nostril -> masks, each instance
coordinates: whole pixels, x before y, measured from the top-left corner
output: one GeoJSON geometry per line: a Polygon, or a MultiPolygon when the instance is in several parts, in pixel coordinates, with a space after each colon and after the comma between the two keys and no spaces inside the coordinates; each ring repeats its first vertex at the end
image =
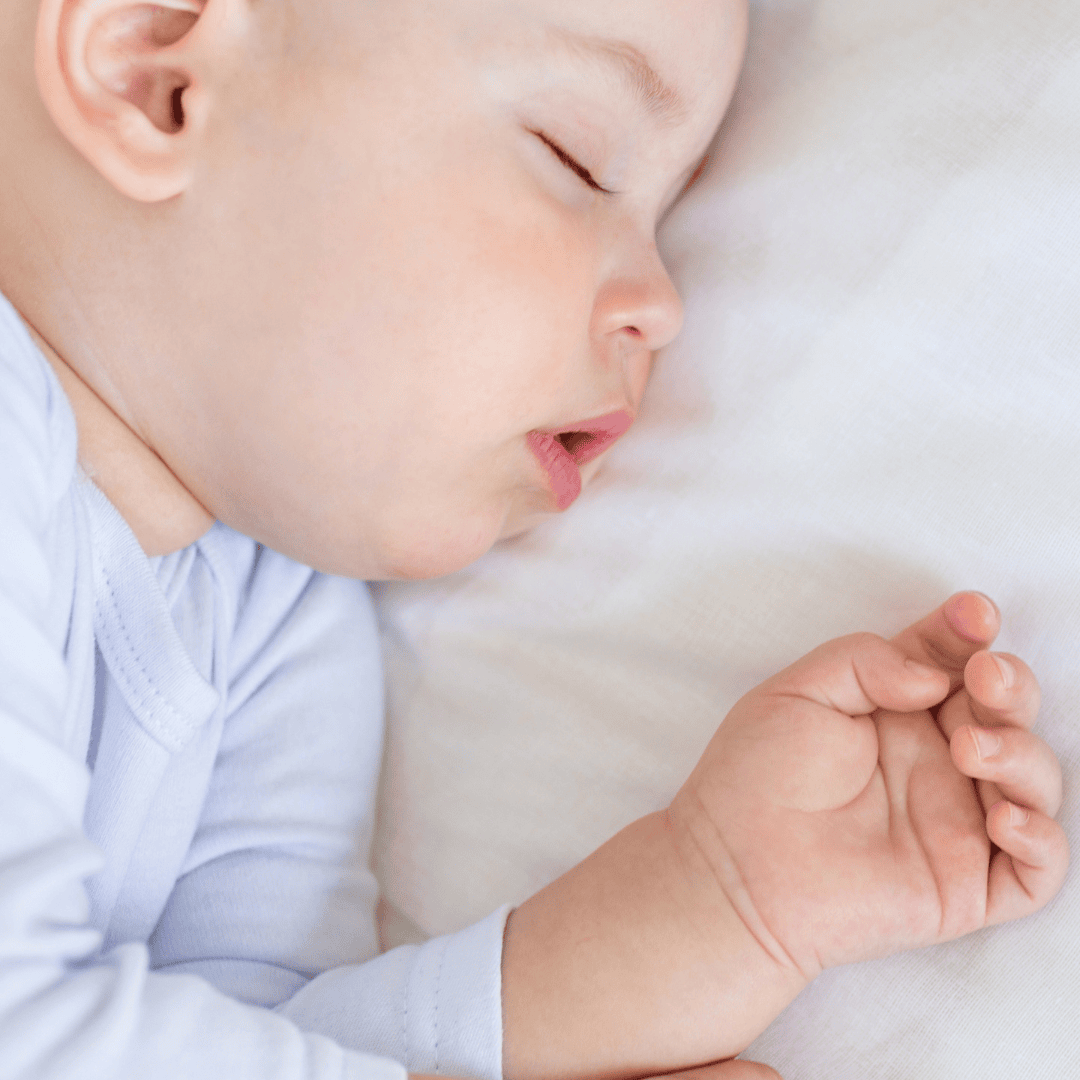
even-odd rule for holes
{"type": "Polygon", "coordinates": [[[185,120],[182,97],[185,86],[177,86],[172,92],[170,99],[170,105],[171,119],[175,132],[183,128],[185,120]]]}
{"type": "Polygon", "coordinates": [[[571,456],[575,457],[587,447],[596,441],[597,436],[591,433],[578,431],[572,431],[559,434],[557,438],[571,456]]]}

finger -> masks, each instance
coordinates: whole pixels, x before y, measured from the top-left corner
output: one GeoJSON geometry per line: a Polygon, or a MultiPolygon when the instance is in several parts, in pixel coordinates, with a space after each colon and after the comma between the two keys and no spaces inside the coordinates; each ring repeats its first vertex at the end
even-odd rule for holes
{"type": "Polygon", "coordinates": [[[959,727],[973,723],[983,726],[1001,725],[1028,728],[1034,724],[1041,702],[1041,693],[1037,680],[1026,663],[1012,654],[980,652],[974,654],[967,663],[964,674],[964,690],[951,696],[938,711],[937,720],[949,740],[959,727]]]}
{"type": "Polygon", "coordinates": [[[1012,654],[982,651],[972,656],[965,669],[964,679],[971,701],[971,709],[974,720],[983,726],[1006,725],[1029,729],[1037,717],[1041,701],[1041,690],[1033,672],[1023,660],[1012,654]]]}
{"type": "Polygon", "coordinates": [[[1069,857],[1067,840],[1061,827],[1052,819],[1035,811],[1027,811],[1004,800],[993,805],[987,817],[987,832],[991,841],[1001,849],[993,858],[990,867],[986,924],[991,925],[1023,917],[1041,908],[1059,891],[1066,875],[1069,857]]]}
{"type": "Polygon", "coordinates": [[[798,696],[852,716],[864,715],[880,708],[898,712],[909,712],[928,708],[941,702],[949,691],[949,679],[945,673],[909,659],[899,648],[878,635],[863,633],[851,635],[825,643],[765,683],[762,687],[772,692],[798,696]]]}
{"type": "Polygon", "coordinates": [[[1032,733],[1019,728],[966,725],[954,731],[950,744],[953,760],[960,771],[973,779],[988,781],[996,785],[1002,796],[1014,803],[1053,817],[1060,808],[1062,796],[1062,772],[1058,760],[1047,744],[1032,733]]]}
{"type": "Polygon", "coordinates": [[[974,653],[987,647],[996,636],[1000,628],[1000,615],[994,602],[979,592],[961,592],[953,595],[933,612],[895,636],[892,641],[906,656],[942,669],[949,675],[952,691],[962,685],[965,666],[974,653]]]}
{"type": "Polygon", "coordinates": [[[653,1080],[781,1080],[779,1074],[769,1067],[759,1063],[739,1060],[732,1060],[712,1065],[694,1068],[682,1072],[666,1074],[653,1080]]]}

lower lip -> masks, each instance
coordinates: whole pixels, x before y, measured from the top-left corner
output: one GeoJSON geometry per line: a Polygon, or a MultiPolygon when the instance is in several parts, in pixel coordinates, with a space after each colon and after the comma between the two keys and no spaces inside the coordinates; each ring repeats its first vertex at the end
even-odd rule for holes
{"type": "Polygon", "coordinates": [[[528,445],[548,473],[551,487],[559,512],[566,509],[580,496],[582,485],[580,470],[576,461],[555,436],[539,432],[530,432],[527,436],[528,445]]]}

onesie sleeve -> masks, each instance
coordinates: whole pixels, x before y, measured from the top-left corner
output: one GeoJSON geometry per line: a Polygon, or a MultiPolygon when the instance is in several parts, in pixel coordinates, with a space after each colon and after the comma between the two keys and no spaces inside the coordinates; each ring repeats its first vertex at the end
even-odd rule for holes
{"type": "Polygon", "coordinates": [[[34,1080],[179,1080],[200,1077],[236,1080],[405,1080],[405,1067],[389,1059],[347,1049],[323,1035],[305,1031],[284,1016],[231,999],[200,977],[150,972],[147,946],[130,942],[102,954],[100,933],[91,925],[85,879],[102,867],[102,855],[81,830],[90,775],[66,729],[70,684],[63,653],[66,627],[56,622],[58,523],[74,467],[74,423],[58,386],[7,303],[0,301],[0,639],[0,1078],[34,1080]]]}
{"type": "Polygon", "coordinates": [[[457,933],[434,938],[420,946],[406,944],[364,965],[339,967],[317,977],[277,1010],[308,1030],[319,1031],[350,1047],[356,1045],[406,1062],[412,1071],[486,1080],[500,1080],[502,1073],[501,983],[500,976],[503,935],[511,905],[505,905],[480,922],[457,933]]]}
{"type": "Polygon", "coordinates": [[[215,668],[225,675],[226,718],[203,812],[185,864],[150,944],[154,967],[201,976],[239,1000],[262,1006],[350,1048],[393,1058],[415,1071],[479,1080],[500,1080],[502,1048],[501,981],[502,940],[508,905],[471,928],[415,946],[404,946],[378,957],[374,912],[378,889],[368,864],[383,743],[383,675],[375,616],[366,584],[316,573],[228,531],[218,528],[200,542],[218,580],[217,595],[236,597],[227,649],[215,656],[215,668]]]}

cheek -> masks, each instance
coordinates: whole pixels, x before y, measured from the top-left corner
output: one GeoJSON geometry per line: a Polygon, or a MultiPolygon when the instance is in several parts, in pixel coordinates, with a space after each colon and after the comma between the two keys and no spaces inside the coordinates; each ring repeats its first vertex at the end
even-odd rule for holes
{"type": "MultiPolygon", "coordinates": [[[[325,295],[324,326],[340,322],[343,329],[334,352],[358,373],[377,415],[377,428],[394,425],[393,450],[397,458],[418,440],[434,455],[444,453],[440,445],[483,448],[560,418],[580,385],[589,352],[589,329],[597,261],[589,237],[570,214],[537,198],[469,176],[403,191],[383,203],[379,219],[363,230],[363,258],[341,251],[337,269],[323,274],[336,296],[325,295]]],[[[382,435],[388,456],[391,443],[385,429],[382,435]]]]}
{"type": "Polygon", "coordinates": [[[558,422],[580,407],[590,355],[589,329],[599,258],[582,216],[544,196],[519,168],[443,147],[423,166],[379,159],[395,149],[368,145],[369,160],[344,161],[339,148],[317,147],[262,177],[258,193],[239,183],[227,229],[232,263],[204,273],[208,304],[222,309],[216,322],[239,361],[230,370],[242,387],[221,386],[221,373],[206,382],[245,401],[244,410],[221,439],[217,459],[233,461],[220,483],[241,491],[248,507],[236,519],[261,524],[276,546],[324,568],[356,573],[361,559],[371,558],[364,576],[427,577],[460,568],[484,553],[498,537],[511,503],[536,480],[523,437],[530,428],[558,422]],[[342,565],[337,554],[352,545],[356,567],[342,565]],[[303,532],[303,551],[286,539],[303,532]]]}
{"type": "Polygon", "coordinates": [[[309,357],[303,377],[323,380],[318,392],[329,418],[347,405],[362,412],[352,434],[371,433],[369,451],[400,460],[419,439],[427,447],[449,439],[459,444],[464,431],[499,440],[525,422],[526,429],[561,417],[586,353],[599,258],[585,216],[544,191],[516,157],[493,144],[487,117],[472,126],[449,121],[431,103],[376,121],[345,106],[342,126],[357,133],[351,141],[316,134],[282,171],[270,189],[291,194],[262,219],[280,221],[292,242],[263,270],[274,321],[283,324],[280,339],[292,357],[309,357]]]}
{"type": "Polygon", "coordinates": [[[421,285],[426,324],[420,333],[460,389],[471,387],[477,398],[472,404],[476,419],[490,414],[496,393],[504,410],[509,406],[544,408],[545,400],[568,389],[567,382],[587,347],[594,282],[594,257],[587,238],[570,215],[536,198],[513,199],[507,191],[489,190],[478,201],[475,186],[472,191],[443,188],[439,213],[414,232],[417,251],[426,238],[426,255],[408,268],[411,278],[421,285]]]}
{"type": "Polygon", "coordinates": [[[563,420],[580,405],[582,388],[588,386],[589,337],[595,258],[575,222],[536,200],[501,206],[494,195],[483,206],[466,200],[466,193],[444,188],[439,213],[417,217],[397,236],[410,238],[401,276],[403,294],[413,299],[398,311],[423,310],[423,320],[395,318],[388,325],[388,341],[399,366],[387,397],[403,420],[397,460],[411,460],[416,467],[408,476],[398,467],[393,499],[403,513],[387,538],[393,577],[417,578],[453,572],[486,553],[523,506],[534,509],[547,504],[523,437],[530,429],[563,420]],[[409,409],[416,425],[407,429],[409,409]]]}

